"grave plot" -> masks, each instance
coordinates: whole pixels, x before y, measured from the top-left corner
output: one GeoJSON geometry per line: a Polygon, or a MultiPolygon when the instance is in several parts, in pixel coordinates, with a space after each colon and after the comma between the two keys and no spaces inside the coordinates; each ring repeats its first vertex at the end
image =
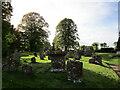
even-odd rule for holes
{"type": "Polygon", "coordinates": [[[92,50],[88,50],[84,51],[84,56],[87,57],[91,57],[92,55],[93,53],[94,55],[94,51],[92,50]]]}
{"type": "Polygon", "coordinates": [[[89,63],[96,63],[102,65],[102,56],[101,55],[93,54],[91,59],[89,59],[89,63]]]}
{"type": "Polygon", "coordinates": [[[22,67],[22,71],[26,74],[28,74],[32,73],[32,67],[27,65],[23,65],[22,67]]]}
{"type": "Polygon", "coordinates": [[[83,63],[78,61],[72,60],[71,60],[67,62],[67,76],[69,81],[73,81],[73,83],[81,83],[82,82],[83,68],[83,63]]]}
{"type": "Polygon", "coordinates": [[[77,60],[80,60],[82,53],[81,55],[81,51],[77,50],[71,50],[67,53],[66,58],[66,59],[73,58],[77,60]]]}
{"type": "Polygon", "coordinates": [[[52,69],[51,67],[50,71],[53,72],[64,72],[65,70],[65,57],[66,53],[61,51],[62,50],[52,50],[48,52],[48,56],[51,60],[52,69]]]}
{"type": "Polygon", "coordinates": [[[20,66],[20,54],[16,49],[12,56],[8,57],[8,63],[7,61],[8,67],[8,71],[13,72],[18,71],[18,67],[20,66]]]}

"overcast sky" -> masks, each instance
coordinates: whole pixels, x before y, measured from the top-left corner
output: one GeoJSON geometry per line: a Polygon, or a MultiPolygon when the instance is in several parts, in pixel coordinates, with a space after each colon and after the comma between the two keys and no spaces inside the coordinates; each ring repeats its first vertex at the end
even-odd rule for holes
{"type": "Polygon", "coordinates": [[[113,43],[118,40],[118,0],[89,0],[89,2],[85,0],[84,1],[83,3],[83,0],[12,0],[13,11],[13,15],[11,19],[11,23],[14,24],[15,28],[19,24],[24,14],[26,14],[30,12],[36,12],[43,16],[46,21],[49,25],[49,29],[51,33],[51,34],[49,37],[50,42],[52,43],[52,41],[55,35],[55,29],[57,25],[61,20],[65,18],[69,18],[73,20],[76,24],[78,29],[78,32],[80,40],[80,45],[86,44],[84,45],[90,45],[94,42],[101,42],[99,43],[105,42],[109,45],[107,46],[113,46],[113,43]]]}

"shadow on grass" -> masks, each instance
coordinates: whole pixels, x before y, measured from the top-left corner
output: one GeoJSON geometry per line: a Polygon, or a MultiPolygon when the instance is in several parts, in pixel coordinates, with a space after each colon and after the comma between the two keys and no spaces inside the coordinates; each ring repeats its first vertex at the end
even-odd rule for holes
{"type": "Polygon", "coordinates": [[[78,82],[78,84],[74,84],[73,82],[67,80],[67,73],[53,73],[49,72],[48,66],[48,68],[44,68],[44,67],[37,70],[44,69],[46,69],[44,70],[40,71],[42,72],[37,73],[37,71],[30,75],[23,74],[21,71],[15,72],[17,73],[12,73],[5,71],[3,73],[3,87],[10,88],[117,88],[118,86],[118,81],[113,78],[109,78],[108,76],[105,76],[99,73],[97,73],[87,69],[83,69],[83,83],[79,84],[78,82]],[[46,70],[46,72],[44,71],[46,70]]]}
{"type": "Polygon", "coordinates": [[[120,87],[120,81],[116,80],[113,78],[111,78],[107,76],[101,75],[103,74],[97,73],[86,69],[82,70],[84,71],[83,75],[84,73],[84,79],[83,77],[85,85],[90,88],[116,88],[120,87]]]}

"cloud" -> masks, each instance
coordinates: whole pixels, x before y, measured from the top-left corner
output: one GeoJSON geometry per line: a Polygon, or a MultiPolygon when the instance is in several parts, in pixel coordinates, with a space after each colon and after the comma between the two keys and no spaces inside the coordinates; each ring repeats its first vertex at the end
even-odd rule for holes
{"type": "MultiPolygon", "coordinates": [[[[32,1],[28,0],[12,0],[13,11],[13,15],[15,15],[10,19],[12,19],[11,21],[15,26],[16,28],[17,24],[19,24],[21,20],[23,15],[32,11],[34,11],[40,13],[41,17],[42,15],[48,23],[49,25],[49,29],[51,33],[50,38],[49,38],[51,43],[54,38],[55,34],[55,29],[57,25],[62,19],[67,18],[71,18],[77,25],[80,38],[80,44],[84,44],[89,45],[93,42],[96,41],[100,42],[104,41],[112,45],[112,44],[117,38],[117,26],[118,28],[117,21],[117,3],[114,3],[113,5],[112,0],[108,0],[112,2],[110,3],[104,1],[109,1],[107,0],[102,0],[96,1],[98,0],[89,0],[90,2],[85,1],[81,0],[36,0],[32,1]]],[[[114,0],[114,1],[118,1],[116,0],[114,0]]]]}

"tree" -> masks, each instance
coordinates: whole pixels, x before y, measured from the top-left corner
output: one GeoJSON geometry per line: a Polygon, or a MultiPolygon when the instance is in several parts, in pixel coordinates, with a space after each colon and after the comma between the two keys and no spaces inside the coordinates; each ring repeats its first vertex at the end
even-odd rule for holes
{"type": "Polygon", "coordinates": [[[117,42],[114,42],[113,44],[115,47],[116,50],[117,48],[117,42]]]}
{"type": "Polygon", "coordinates": [[[77,27],[73,20],[72,19],[64,18],[64,19],[60,21],[56,27],[56,33],[55,37],[53,41],[56,47],[64,49],[66,51],[72,48],[74,49],[78,47],[79,47],[79,41],[78,43],[79,38],[77,32],[77,27]]]}
{"type": "Polygon", "coordinates": [[[87,46],[84,45],[80,46],[80,49],[84,51],[86,47],[87,46]]]}
{"type": "Polygon", "coordinates": [[[99,43],[97,42],[92,43],[92,46],[95,47],[94,50],[98,50],[99,43]]]}
{"type": "Polygon", "coordinates": [[[103,42],[105,43],[101,43],[100,45],[102,49],[103,46],[104,48],[107,47],[107,43],[103,42]]]}
{"type": "Polygon", "coordinates": [[[103,45],[103,47],[106,47],[107,45],[108,44],[104,42],[103,45]]]}
{"type": "Polygon", "coordinates": [[[104,46],[103,43],[100,43],[101,48],[104,46]]]}
{"type": "Polygon", "coordinates": [[[13,34],[14,28],[12,24],[11,26],[10,19],[12,15],[12,7],[10,3],[8,2],[2,2],[2,56],[5,57],[9,54],[7,53],[11,54],[11,52],[15,49],[11,47],[13,47],[12,43],[16,40],[16,37],[14,33],[13,34]]]}
{"type": "Polygon", "coordinates": [[[47,40],[49,32],[47,29],[48,28],[48,24],[44,19],[41,15],[40,17],[40,14],[35,12],[31,12],[29,13],[24,15],[22,19],[20,24],[19,24],[17,29],[20,30],[24,31],[22,30],[24,30],[26,35],[29,42],[30,47],[30,51],[37,51],[41,48],[43,47],[43,43],[49,40],[47,40]]]}
{"type": "Polygon", "coordinates": [[[120,51],[120,36],[118,39],[117,46],[117,50],[120,51]]]}
{"type": "Polygon", "coordinates": [[[2,19],[6,21],[10,21],[10,19],[12,15],[13,9],[10,2],[2,2],[2,19]]]}

